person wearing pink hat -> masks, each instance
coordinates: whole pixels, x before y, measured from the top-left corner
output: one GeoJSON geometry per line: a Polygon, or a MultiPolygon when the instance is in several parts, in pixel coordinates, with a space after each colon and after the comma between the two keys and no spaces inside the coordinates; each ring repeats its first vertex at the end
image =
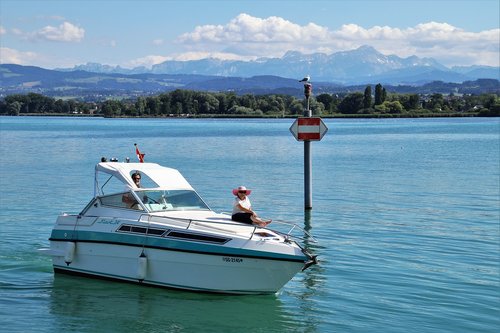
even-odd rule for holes
{"type": "Polygon", "coordinates": [[[263,220],[253,211],[248,195],[252,192],[244,186],[240,186],[237,188],[232,190],[233,195],[235,195],[235,199],[233,205],[232,220],[239,222],[258,225],[258,226],[263,227],[267,226],[273,220],[263,220]]]}

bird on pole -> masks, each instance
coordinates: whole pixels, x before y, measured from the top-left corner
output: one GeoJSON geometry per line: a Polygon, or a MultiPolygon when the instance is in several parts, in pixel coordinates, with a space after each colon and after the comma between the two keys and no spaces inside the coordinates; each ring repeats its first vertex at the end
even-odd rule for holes
{"type": "Polygon", "coordinates": [[[303,82],[305,83],[310,81],[310,76],[309,75],[305,76],[302,80],[299,80],[299,82],[303,82]]]}

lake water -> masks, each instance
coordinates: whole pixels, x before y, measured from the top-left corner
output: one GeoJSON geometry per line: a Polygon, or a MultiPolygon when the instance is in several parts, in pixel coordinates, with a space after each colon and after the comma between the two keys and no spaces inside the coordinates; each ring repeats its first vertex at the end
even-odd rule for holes
{"type": "Polygon", "coordinates": [[[313,208],[309,215],[304,212],[303,183],[303,144],[294,140],[289,130],[293,120],[127,119],[25,117],[0,117],[0,323],[2,332],[495,332],[500,328],[500,275],[499,268],[500,230],[500,122],[499,118],[352,120],[325,119],[329,131],[321,142],[312,142],[313,172],[313,208]],[[277,294],[269,296],[226,296],[177,291],[53,274],[50,258],[38,253],[37,248],[48,247],[48,238],[55,219],[62,212],[79,212],[92,197],[94,166],[102,156],[135,159],[134,142],[146,155],[146,160],[179,169],[215,211],[230,211],[232,199],[231,189],[241,184],[253,189],[251,197],[254,208],[264,216],[303,224],[320,242],[307,246],[319,256],[320,264],[300,273],[277,294]]]}

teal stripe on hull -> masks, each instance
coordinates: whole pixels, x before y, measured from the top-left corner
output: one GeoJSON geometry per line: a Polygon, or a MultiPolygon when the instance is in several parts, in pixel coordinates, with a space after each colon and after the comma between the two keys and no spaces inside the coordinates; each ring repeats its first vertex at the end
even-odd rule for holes
{"type": "Polygon", "coordinates": [[[298,256],[237,248],[227,247],[219,245],[199,243],[195,242],[151,236],[144,236],[116,233],[85,231],[53,230],[49,241],[62,241],[64,242],[71,241],[123,245],[143,247],[195,253],[244,257],[275,260],[302,262],[307,261],[307,257],[303,255],[298,256]]]}

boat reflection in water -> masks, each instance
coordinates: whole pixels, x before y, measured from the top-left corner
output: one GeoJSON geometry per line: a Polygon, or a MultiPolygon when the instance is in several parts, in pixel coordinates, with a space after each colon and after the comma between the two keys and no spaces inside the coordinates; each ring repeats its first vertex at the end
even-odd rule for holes
{"type": "Polygon", "coordinates": [[[299,240],[315,241],[306,231],[293,224],[285,224],[288,229],[281,232],[277,230],[278,222],[273,223],[273,229],[259,227],[232,221],[229,215],[213,212],[204,202],[179,171],[152,163],[135,163],[101,162],[95,167],[94,197],[80,214],[59,216],[50,236],[51,249],[47,251],[52,257],[55,272],[105,278],[163,287],[205,292],[236,294],[274,294],[299,272],[316,263],[316,258],[299,244],[299,240]],[[137,173],[141,178],[140,188],[135,184],[132,178],[137,173]],[[300,236],[294,237],[293,232],[299,232],[300,236]]]}
{"type": "Polygon", "coordinates": [[[76,329],[80,332],[235,332],[280,332],[294,330],[302,326],[299,320],[285,310],[277,296],[247,296],[237,297],[217,294],[197,293],[154,288],[143,288],[129,284],[98,280],[82,279],[56,274],[50,297],[50,312],[55,317],[53,331],[60,332],[76,329]]]}

